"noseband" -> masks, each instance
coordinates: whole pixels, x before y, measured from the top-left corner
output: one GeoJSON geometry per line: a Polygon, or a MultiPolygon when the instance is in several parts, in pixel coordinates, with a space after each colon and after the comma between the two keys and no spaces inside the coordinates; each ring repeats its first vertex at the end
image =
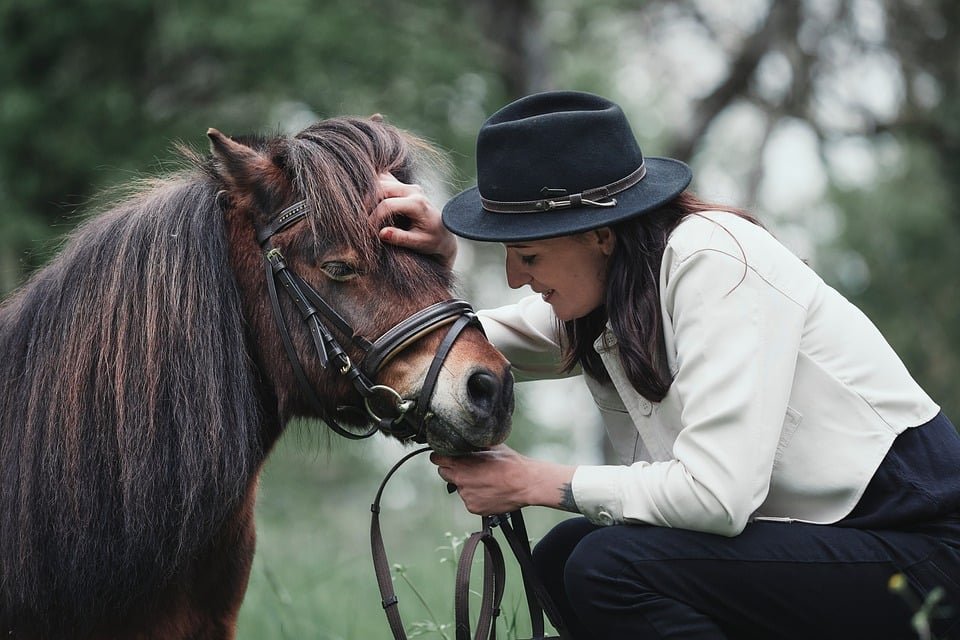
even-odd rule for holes
{"type": "Polygon", "coordinates": [[[312,287],[287,265],[281,251],[271,245],[271,237],[303,219],[308,211],[306,200],[301,200],[280,212],[257,236],[264,251],[265,272],[272,309],[287,356],[303,393],[314,411],[339,435],[352,439],[363,439],[383,430],[402,439],[425,442],[425,422],[429,419],[428,408],[442,366],[454,343],[464,329],[472,325],[480,328],[480,324],[470,304],[460,299],[448,299],[423,308],[394,326],[373,342],[357,334],[351,325],[312,287]],[[294,303],[309,332],[322,368],[331,369],[348,380],[363,399],[363,407],[337,407],[337,414],[352,420],[373,421],[366,430],[355,433],[345,428],[325,410],[313,386],[309,381],[293,343],[287,319],[280,305],[278,283],[294,303]],[[394,388],[376,383],[378,373],[393,357],[425,335],[447,324],[451,325],[437,349],[416,399],[403,398],[394,388]],[[330,329],[328,324],[363,354],[359,363],[354,364],[330,329]]]}

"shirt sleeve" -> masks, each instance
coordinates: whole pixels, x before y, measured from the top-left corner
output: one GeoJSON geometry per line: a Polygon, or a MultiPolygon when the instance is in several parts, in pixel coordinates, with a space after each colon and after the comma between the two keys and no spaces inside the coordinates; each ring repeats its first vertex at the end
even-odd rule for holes
{"type": "Polygon", "coordinates": [[[558,321],[551,307],[538,295],[530,295],[513,304],[477,312],[488,339],[507,359],[511,364],[515,378],[519,381],[565,377],[572,374],[561,373],[561,352],[558,321]]]}
{"type": "Polygon", "coordinates": [[[673,447],[673,460],[634,463],[630,466],[582,466],[577,468],[572,485],[575,501],[587,517],[599,523],[634,522],[704,531],[730,536],[739,534],[768,493],[773,464],[792,386],[805,315],[805,309],[765,280],[737,255],[707,247],[666,265],[661,285],[666,334],[671,334],[676,356],[676,368],[670,392],[664,402],[674,402],[682,425],[673,447]]]}

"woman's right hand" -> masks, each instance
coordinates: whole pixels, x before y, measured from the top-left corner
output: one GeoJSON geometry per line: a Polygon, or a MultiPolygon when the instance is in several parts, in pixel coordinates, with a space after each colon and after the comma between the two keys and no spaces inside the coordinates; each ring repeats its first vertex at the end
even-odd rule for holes
{"type": "Polygon", "coordinates": [[[420,186],[401,182],[391,174],[386,173],[379,176],[380,201],[372,213],[373,217],[384,225],[380,230],[380,238],[385,242],[437,257],[448,268],[452,268],[457,252],[457,242],[455,236],[446,229],[442,223],[440,211],[426,198],[420,186]]]}

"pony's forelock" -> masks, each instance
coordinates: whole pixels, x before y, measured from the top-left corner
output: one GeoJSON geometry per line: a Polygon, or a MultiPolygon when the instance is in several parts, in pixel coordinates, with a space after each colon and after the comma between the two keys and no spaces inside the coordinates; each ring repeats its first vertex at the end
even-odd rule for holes
{"type": "Polygon", "coordinates": [[[377,203],[378,175],[391,172],[404,181],[410,181],[419,167],[439,163],[440,156],[424,141],[381,121],[357,118],[341,117],[322,121],[307,128],[289,141],[287,161],[294,180],[294,188],[308,200],[314,213],[311,222],[319,244],[333,243],[348,246],[360,257],[377,255],[379,242],[377,235],[379,225],[369,216],[377,203]]]}

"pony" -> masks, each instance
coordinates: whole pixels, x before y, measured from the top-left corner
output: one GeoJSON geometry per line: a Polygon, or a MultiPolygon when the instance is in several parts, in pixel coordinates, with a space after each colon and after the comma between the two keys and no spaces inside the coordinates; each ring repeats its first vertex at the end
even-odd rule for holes
{"type": "MultiPolygon", "coordinates": [[[[211,128],[208,155],[180,146],[178,168],[131,185],[127,192],[95,210],[71,235],[59,253],[0,306],[0,635],[20,639],[232,639],[255,548],[254,506],[258,474],[273,445],[296,415],[332,420],[343,406],[361,406],[358,391],[311,350],[314,342],[306,325],[290,324],[284,331],[317,398],[312,403],[298,380],[273,309],[260,234],[285,207],[302,200],[303,218],[274,232],[269,244],[360,335],[372,341],[415,312],[451,297],[452,273],[435,259],[381,243],[371,213],[377,202],[377,176],[387,171],[409,183],[427,144],[377,118],[339,117],[321,121],[292,136],[229,137],[211,128]]],[[[474,324],[464,329],[441,364],[421,438],[438,450],[453,453],[493,446],[507,438],[513,401],[510,367],[474,324]]],[[[410,404],[417,397],[444,332],[429,329],[385,363],[376,378],[410,404]]],[[[288,318],[298,317],[294,301],[283,296],[278,309],[288,318]]],[[[363,358],[352,341],[344,348],[350,358],[363,358]]]]}

